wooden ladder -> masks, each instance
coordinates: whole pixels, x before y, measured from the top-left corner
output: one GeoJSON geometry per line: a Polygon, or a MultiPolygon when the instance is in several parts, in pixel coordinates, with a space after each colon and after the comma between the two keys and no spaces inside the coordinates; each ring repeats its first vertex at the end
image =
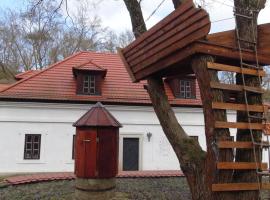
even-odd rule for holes
{"type": "MultiPolygon", "coordinates": [[[[217,162],[217,170],[256,170],[262,173],[257,175],[266,175],[270,176],[268,168],[267,163],[257,162],[217,162]]],[[[270,183],[260,183],[254,182],[252,183],[218,183],[212,184],[212,191],[218,192],[237,191],[245,191],[266,189],[270,189],[270,183]]],[[[227,102],[212,102],[212,110],[223,110],[246,111],[249,116],[249,112],[253,112],[260,113],[264,116],[267,111],[267,107],[260,105],[251,105],[227,102]]],[[[265,71],[262,69],[252,69],[248,68],[242,69],[238,66],[234,66],[217,63],[209,62],[208,61],[207,66],[208,70],[225,71],[235,73],[241,73],[245,75],[250,75],[254,76],[263,77],[266,75],[265,71]]],[[[243,149],[266,148],[270,147],[269,141],[262,141],[258,143],[251,141],[217,141],[217,147],[219,150],[226,149],[243,149]]],[[[241,92],[261,94],[264,92],[260,87],[249,87],[244,85],[226,84],[224,83],[210,82],[211,89],[218,89],[224,92],[228,92],[237,93],[241,92]]],[[[215,121],[214,128],[218,129],[223,128],[230,128],[252,130],[259,130],[264,131],[265,127],[264,123],[236,122],[231,122],[215,121]]],[[[268,132],[264,132],[265,135],[269,134],[268,132]]]]}

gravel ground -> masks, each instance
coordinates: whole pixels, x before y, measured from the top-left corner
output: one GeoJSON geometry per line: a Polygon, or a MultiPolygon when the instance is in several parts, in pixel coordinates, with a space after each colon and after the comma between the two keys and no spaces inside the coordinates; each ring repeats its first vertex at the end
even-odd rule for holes
{"type": "MultiPolygon", "coordinates": [[[[117,186],[115,190],[116,193],[119,198],[127,200],[191,200],[190,193],[185,178],[181,177],[175,177],[173,178],[137,178],[133,179],[129,178],[121,178],[117,179],[117,186]]],[[[4,188],[0,188],[0,200],[67,200],[72,200],[74,193],[74,180],[70,181],[61,181],[47,182],[32,184],[27,184],[16,186],[11,186],[4,188]]]]}

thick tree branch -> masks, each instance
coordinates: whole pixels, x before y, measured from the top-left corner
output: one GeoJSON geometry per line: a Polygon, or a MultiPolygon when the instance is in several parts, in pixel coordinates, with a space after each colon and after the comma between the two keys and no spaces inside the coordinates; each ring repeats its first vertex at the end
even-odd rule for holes
{"type": "Polygon", "coordinates": [[[142,11],[140,5],[140,3],[136,0],[124,0],[126,6],[130,14],[131,21],[133,29],[134,36],[137,38],[143,33],[147,30],[146,27],[143,16],[142,11]]]}
{"type": "Polygon", "coordinates": [[[187,0],[172,0],[174,5],[175,10],[176,9],[185,1],[187,0]]]}
{"type": "MultiPolygon", "coordinates": [[[[180,125],[170,105],[169,101],[165,92],[164,85],[162,77],[151,77],[146,80],[148,84],[147,88],[151,101],[157,116],[164,132],[178,158],[182,170],[185,174],[191,189],[192,194],[194,199],[210,199],[211,193],[208,186],[203,182],[206,180],[205,173],[205,167],[206,153],[202,149],[197,141],[191,139],[180,125]]],[[[146,31],[146,27],[144,22],[142,13],[140,5],[137,0],[124,0],[127,8],[130,14],[134,33],[136,38],[146,31]]]]}

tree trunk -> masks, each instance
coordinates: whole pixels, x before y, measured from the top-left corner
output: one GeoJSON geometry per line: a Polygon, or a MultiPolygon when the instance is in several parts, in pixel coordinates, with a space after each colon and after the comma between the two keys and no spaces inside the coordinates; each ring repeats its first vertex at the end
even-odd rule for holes
{"type": "MultiPolygon", "coordinates": [[[[225,110],[212,110],[212,102],[223,102],[224,100],[223,91],[215,89],[213,91],[210,86],[210,81],[219,82],[217,71],[207,69],[207,62],[212,62],[214,61],[213,57],[209,56],[198,56],[192,59],[192,68],[196,76],[199,85],[202,102],[203,106],[205,125],[205,131],[207,146],[207,156],[206,163],[207,169],[206,173],[207,177],[205,184],[208,184],[208,187],[211,188],[213,183],[221,183],[232,182],[232,170],[227,170],[217,171],[216,166],[216,162],[233,162],[233,154],[232,150],[228,149],[217,149],[217,141],[227,140],[231,140],[229,129],[215,129],[214,127],[215,121],[227,121],[227,115],[225,110]]],[[[213,193],[212,195],[213,199],[225,200],[229,200],[233,199],[233,194],[229,193],[213,193]]]]}
{"type": "MultiPolygon", "coordinates": [[[[210,171],[206,167],[205,162],[206,158],[206,154],[200,147],[199,143],[190,138],[179,124],[173,111],[170,105],[164,89],[164,85],[162,77],[152,77],[146,80],[148,84],[147,89],[155,111],[165,134],[168,140],[172,146],[180,163],[181,168],[187,179],[194,200],[205,199],[212,200],[211,193],[211,189],[208,184],[205,184],[208,179],[206,171],[210,171]]],[[[136,38],[146,31],[146,27],[144,21],[141,10],[141,8],[137,0],[124,0],[127,8],[130,14],[134,34],[136,38]]]]}
{"type": "MultiPolygon", "coordinates": [[[[234,1],[236,13],[253,17],[253,20],[248,19],[243,17],[236,16],[236,20],[239,38],[249,41],[257,41],[257,19],[259,12],[265,5],[265,0],[248,0],[250,1],[242,0],[236,0],[234,1]],[[249,10],[257,10],[256,12],[252,12],[249,10]],[[246,9],[239,9],[241,8],[248,8],[246,9]],[[250,14],[253,13],[253,15],[250,14]]],[[[242,149],[236,151],[236,161],[241,162],[256,162],[261,162],[262,153],[259,148],[254,154],[253,150],[242,149]]],[[[249,171],[236,171],[234,174],[234,182],[256,182],[260,181],[256,174],[256,170],[251,170],[249,171]]],[[[246,199],[248,200],[259,199],[259,195],[260,195],[258,191],[250,191],[248,192],[240,192],[236,199],[246,199]]],[[[251,141],[251,134],[249,130],[237,130],[237,141],[251,141]]],[[[250,76],[244,76],[246,86],[251,86],[260,87],[260,81],[258,77],[250,76]]],[[[247,96],[247,100],[249,104],[262,104],[262,94],[251,94],[247,96]]],[[[237,122],[247,122],[248,120],[246,112],[241,112],[237,111],[237,122]]],[[[254,50],[254,46],[253,44],[240,41],[241,48],[249,49],[254,50]]],[[[252,131],[255,141],[260,142],[262,135],[262,131],[252,131]]],[[[244,94],[239,94],[237,97],[237,103],[245,103],[245,98],[244,94]]],[[[236,84],[243,84],[243,79],[241,75],[236,75],[236,84]]],[[[262,120],[258,119],[251,119],[251,122],[255,122],[262,123],[262,120]]],[[[262,117],[260,113],[250,113],[250,114],[262,117]]]]}
{"type": "MultiPolygon", "coordinates": [[[[217,173],[216,166],[216,162],[232,162],[234,158],[232,150],[218,150],[215,143],[220,140],[231,140],[229,129],[214,129],[214,120],[223,121],[227,121],[227,117],[226,111],[218,110],[213,110],[211,105],[212,101],[221,102],[225,101],[221,90],[211,90],[210,85],[210,81],[220,82],[216,71],[207,69],[207,62],[215,60],[210,56],[205,56],[201,55],[192,59],[192,68],[196,76],[200,89],[205,120],[205,130],[207,146],[207,154],[202,150],[198,143],[188,137],[188,136],[179,124],[171,107],[165,92],[162,77],[151,77],[147,79],[147,89],[155,111],[165,134],[173,148],[180,163],[181,168],[186,177],[194,200],[215,200],[213,199],[226,200],[237,199],[238,193],[213,193],[211,190],[212,184],[216,182],[220,183],[233,182],[233,172],[229,170],[224,170],[217,173]]],[[[134,34],[136,38],[146,31],[146,27],[144,21],[140,5],[137,0],[124,0],[127,8],[130,14],[134,34]]],[[[185,0],[173,0],[174,6],[176,9],[185,0]]]]}

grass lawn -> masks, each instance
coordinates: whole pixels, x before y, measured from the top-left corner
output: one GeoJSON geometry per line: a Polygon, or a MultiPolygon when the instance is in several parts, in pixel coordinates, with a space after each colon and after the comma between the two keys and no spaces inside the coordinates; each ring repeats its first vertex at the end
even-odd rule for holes
{"type": "MultiPolygon", "coordinates": [[[[185,178],[181,177],[174,177],[172,178],[133,178],[135,179],[127,178],[121,178],[117,179],[117,188],[115,189],[117,196],[121,197],[121,200],[187,200],[191,200],[191,198],[186,180],[185,178]]],[[[16,186],[10,186],[6,188],[0,188],[0,200],[39,200],[43,199],[50,200],[73,200],[74,190],[74,180],[70,181],[61,181],[45,182],[33,184],[27,184],[16,186]]]]}
{"type": "MultiPolygon", "coordinates": [[[[115,190],[116,194],[116,198],[113,200],[191,200],[189,189],[185,177],[174,177],[170,178],[117,178],[117,186],[115,190]]],[[[0,200],[73,200],[74,196],[74,180],[66,180],[64,181],[60,181],[44,182],[31,184],[27,184],[15,186],[10,186],[3,188],[0,187],[0,200]]],[[[264,199],[270,199],[270,191],[264,191],[263,193],[264,199]]]]}

